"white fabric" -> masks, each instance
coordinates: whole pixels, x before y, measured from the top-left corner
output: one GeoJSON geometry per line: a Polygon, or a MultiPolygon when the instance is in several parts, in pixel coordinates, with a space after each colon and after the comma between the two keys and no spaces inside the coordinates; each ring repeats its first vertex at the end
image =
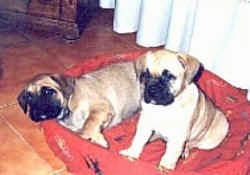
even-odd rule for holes
{"type": "Polygon", "coordinates": [[[231,34],[233,25],[235,25],[235,15],[237,12],[239,1],[237,0],[219,0],[221,1],[213,0],[206,0],[204,1],[200,1],[198,7],[196,14],[195,25],[193,26],[193,30],[192,41],[190,47],[189,53],[201,59],[205,66],[211,69],[213,69],[215,65],[217,59],[221,58],[222,50],[224,49],[231,34]]]}
{"type": "Polygon", "coordinates": [[[167,38],[165,42],[165,47],[172,50],[180,51],[184,52],[188,52],[189,48],[190,48],[190,44],[192,37],[194,23],[196,12],[198,1],[199,0],[173,0],[172,2],[172,6],[171,11],[169,11],[168,15],[170,19],[170,23],[168,27],[168,33],[167,38]]]}
{"type": "Polygon", "coordinates": [[[250,73],[249,63],[250,57],[250,0],[163,0],[100,0],[100,3],[106,1],[115,4],[114,22],[113,27],[114,31],[118,33],[128,33],[137,31],[136,41],[140,46],[151,47],[164,45],[166,48],[177,51],[182,51],[190,54],[200,59],[206,68],[214,72],[226,80],[237,86],[248,86],[250,90],[250,80],[247,80],[250,73]]]}
{"type": "Polygon", "coordinates": [[[141,0],[116,0],[114,15],[113,28],[114,31],[118,33],[129,33],[137,31],[140,18],[140,12],[141,0]]]}
{"type": "Polygon", "coordinates": [[[115,0],[99,0],[99,6],[102,8],[106,9],[110,9],[115,8],[115,0]]]}
{"type": "Polygon", "coordinates": [[[171,0],[153,0],[155,1],[149,0],[142,0],[141,4],[140,15],[138,30],[137,34],[136,41],[138,44],[146,47],[151,47],[155,46],[164,45],[165,43],[169,21],[168,14],[171,9],[171,0]]]}
{"type": "Polygon", "coordinates": [[[214,62],[213,66],[211,68],[212,70],[221,76],[226,80],[240,87],[248,87],[250,90],[250,81],[249,77],[250,73],[250,19],[250,4],[241,3],[239,5],[232,22],[231,23],[231,29],[228,33],[225,42],[221,42],[223,46],[217,57],[214,62]]]}

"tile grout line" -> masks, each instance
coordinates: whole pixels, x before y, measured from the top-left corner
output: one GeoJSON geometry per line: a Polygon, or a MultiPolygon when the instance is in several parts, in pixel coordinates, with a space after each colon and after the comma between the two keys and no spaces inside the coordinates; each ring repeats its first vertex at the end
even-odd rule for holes
{"type": "Polygon", "coordinates": [[[3,122],[5,122],[8,127],[12,130],[17,137],[21,139],[22,142],[23,140],[24,144],[25,144],[41,159],[45,164],[46,165],[50,168],[50,171],[53,171],[47,175],[53,175],[54,170],[55,171],[51,165],[44,159],[41,157],[40,156],[38,153],[32,146],[23,136],[14,126],[10,123],[9,122],[4,116],[0,117],[2,118],[3,122]]]}
{"type": "Polygon", "coordinates": [[[10,107],[15,106],[18,104],[15,102],[10,103],[1,105],[0,106],[0,110],[10,107]]]}
{"type": "MultiPolygon", "coordinates": [[[[8,127],[13,131],[15,135],[23,141],[36,155],[38,155],[39,158],[42,159],[43,162],[50,167],[51,171],[48,175],[59,175],[65,171],[66,171],[66,167],[65,166],[61,168],[57,169],[53,169],[53,168],[47,161],[40,157],[38,153],[32,146],[23,136],[7,119],[2,115],[0,116],[0,120],[2,120],[5,124],[6,122],[7,127],[8,127]]],[[[3,109],[14,106],[17,106],[17,103],[13,103],[15,102],[8,104],[7,104],[0,106],[0,110],[3,109]]]]}

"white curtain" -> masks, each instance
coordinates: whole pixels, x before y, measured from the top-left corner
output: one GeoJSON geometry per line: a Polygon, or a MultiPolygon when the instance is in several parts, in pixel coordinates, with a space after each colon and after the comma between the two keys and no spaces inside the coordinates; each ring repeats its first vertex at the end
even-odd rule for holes
{"type": "Polygon", "coordinates": [[[99,6],[102,8],[115,8],[115,0],[99,0],[99,6]]]}
{"type": "MultiPolygon", "coordinates": [[[[100,0],[100,5],[105,2],[113,5],[102,8],[115,8],[114,13],[113,30],[118,33],[124,33],[137,32],[136,43],[145,47],[152,47],[164,45],[168,49],[185,52],[199,58],[206,68],[211,70],[233,84],[237,84],[241,83],[239,76],[246,76],[250,74],[250,70],[248,64],[250,57],[250,4],[249,0],[100,0]]],[[[250,79],[249,82],[244,81],[250,89],[250,79]]]]}

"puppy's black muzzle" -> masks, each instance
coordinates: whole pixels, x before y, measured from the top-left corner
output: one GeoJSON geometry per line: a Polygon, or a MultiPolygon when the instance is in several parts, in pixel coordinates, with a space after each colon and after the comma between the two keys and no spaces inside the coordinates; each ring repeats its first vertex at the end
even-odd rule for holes
{"type": "Polygon", "coordinates": [[[146,103],[150,103],[158,105],[166,105],[171,104],[174,100],[174,96],[170,91],[170,81],[176,78],[166,70],[164,71],[163,71],[162,75],[158,77],[154,77],[150,74],[148,70],[142,74],[140,79],[143,84],[144,82],[144,100],[146,103]]]}
{"type": "Polygon", "coordinates": [[[33,121],[37,122],[41,121],[46,120],[57,118],[57,116],[59,116],[62,110],[62,109],[58,104],[54,102],[52,103],[48,103],[47,99],[39,98],[36,99],[40,99],[36,101],[38,102],[32,103],[30,105],[30,116],[33,121]]]}
{"type": "Polygon", "coordinates": [[[157,105],[167,105],[173,102],[174,101],[174,97],[170,92],[168,87],[164,86],[164,84],[163,84],[157,80],[153,79],[152,79],[147,83],[145,83],[144,98],[145,102],[148,103],[153,103],[157,105]]]}
{"type": "Polygon", "coordinates": [[[36,122],[57,118],[61,113],[64,109],[63,108],[58,100],[54,98],[54,93],[57,93],[52,89],[47,87],[43,87],[41,90],[40,94],[35,94],[30,92],[24,91],[19,95],[18,100],[19,103],[25,113],[27,113],[28,108],[29,106],[29,115],[32,120],[36,122]]]}

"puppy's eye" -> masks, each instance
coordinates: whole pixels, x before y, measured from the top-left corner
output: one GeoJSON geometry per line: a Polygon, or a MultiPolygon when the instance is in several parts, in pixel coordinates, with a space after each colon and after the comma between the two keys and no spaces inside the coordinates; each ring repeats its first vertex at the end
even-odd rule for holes
{"type": "Polygon", "coordinates": [[[174,80],[177,78],[168,71],[169,70],[164,70],[162,73],[161,79],[164,81],[168,81],[173,79],[174,80]]]}
{"type": "Polygon", "coordinates": [[[56,93],[57,92],[53,89],[49,87],[42,87],[41,90],[41,94],[45,95],[50,96],[56,93]]]}

